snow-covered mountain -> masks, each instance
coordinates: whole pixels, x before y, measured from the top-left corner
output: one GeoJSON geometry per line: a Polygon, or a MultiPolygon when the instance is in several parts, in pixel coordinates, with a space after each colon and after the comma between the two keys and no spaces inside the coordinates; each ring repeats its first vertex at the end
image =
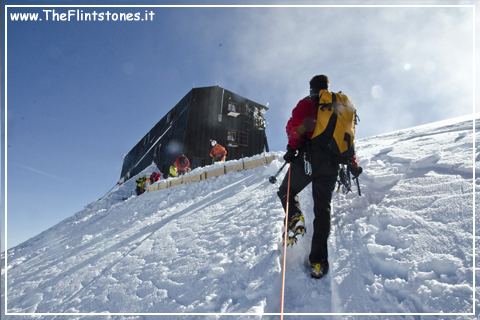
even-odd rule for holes
{"type": "MultiPolygon", "coordinates": [[[[165,318],[206,319],[278,319],[280,308],[283,249],[282,245],[283,211],[276,194],[279,184],[271,185],[267,179],[283,165],[282,152],[276,152],[277,160],[265,166],[135,196],[130,196],[135,187],[134,178],[59,224],[2,254],[2,319],[33,318],[34,313],[48,319],[72,319],[89,318],[96,313],[98,319],[128,319],[159,318],[155,314],[171,314],[165,318]]],[[[307,222],[307,234],[292,248],[287,249],[285,304],[286,319],[330,319],[333,313],[340,318],[389,319],[472,319],[475,305],[478,311],[480,288],[474,288],[474,195],[480,192],[480,179],[474,180],[474,171],[479,172],[479,149],[474,150],[474,122],[471,117],[432,124],[357,141],[359,162],[364,169],[361,179],[362,197],[355,193],[333,195],[332,234],[329,239],[330,273],[322,280],[312,280],[304,267],[310,248],[313,213],[310,187],[299,194],[307,222]],[[321,314],[309,317],[300,313],[321,314]]],[[[148,174],[157,169],[152,165],[144,173],[148,174]]],[[[476,122],[475,133],[477,138],[480,125],[476,122]]]]}

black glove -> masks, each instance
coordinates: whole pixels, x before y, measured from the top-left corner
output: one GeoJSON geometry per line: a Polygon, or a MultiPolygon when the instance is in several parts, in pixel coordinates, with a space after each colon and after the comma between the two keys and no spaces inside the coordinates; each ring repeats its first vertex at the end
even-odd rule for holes
{"type": "Polygon", "coordinates": [[[290,163],[294,161],[296,157],[296,152],[298,151],[289,145],[287,145],[287,153],[283,156],[284,160],[288,163],[290,163]]]}
{"type": "Polygon", "coordinates": [[[359,166],[354,168],[350,166],[349,168],[350,172],[351,173],[353,177],[358,178],[359,176],[363,171],[362,167],[359,166]]]}

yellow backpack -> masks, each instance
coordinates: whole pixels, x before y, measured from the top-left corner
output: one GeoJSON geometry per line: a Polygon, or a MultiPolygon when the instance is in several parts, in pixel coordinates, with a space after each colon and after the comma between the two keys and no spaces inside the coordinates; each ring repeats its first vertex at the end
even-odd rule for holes
{"type": "Polygon", "coordinates": [[[178,177],[177,168],[175,166],[171,166],[170,168],[168,177],[178,177]]]}
{"type": "Polygon", "coordinates": [[[344,164],[350,163],[353,158],[355,152],[354,148],[355,128],[357,120],[356,110],[352,101],[349,97],[341,92],[337,93],[329,92],[326,90],[319,91],[319,99],[316,125],[312,137],[312,142],[318,143],[329,151],[331,160],[337,163],[344,164]]]}

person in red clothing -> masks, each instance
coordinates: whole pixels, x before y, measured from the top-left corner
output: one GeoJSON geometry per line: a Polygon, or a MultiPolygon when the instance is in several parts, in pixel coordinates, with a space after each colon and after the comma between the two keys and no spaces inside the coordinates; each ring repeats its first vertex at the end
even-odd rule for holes
{"type": "MultiPolygon", "coordinates": [[[[327,150],[318,143],[318,139],[312,138],[316,125],[320,90],[328,91],[330,84],[328,77],[324,75],[319,75],[312,78],[310,82],[310,95],[298,102],[286,127],[288,138],[287,151],[283,159],[290,164],[290,186],[288,220],[288,230],[286,242],[293,245],[296,241],[296,236],[305,233],[305,222],[299,201],[298,195],[308,184],[312,183],[312,193],[314,204],[314,214],[312,243],[309,258],[312,267],[311,276],[315,278],[320,278],[327,274],[329,268],[327,242],[330,233],[331,223],[331,200],[337,179],[339,164],[332,161],[327,150]]],[[[277,193],[285,211],[286,209],[288,182],[288,173],[284,179],[277,193]]],[[[352,174],[357,176],[361,171],[355,155],[349,165],[352,174]]],[[[334,128],[330,128],[332,133],[334,128]]]]}
{"type": "Polygon", "coordinates": [[[160,173],[156,172],[153,172],[150,177],[151,184],[152,183],[159,181],[161,178],[161,177],[160,173]]]}
{"type": "Polygon", "coordinates": [[[220,161],[224,162],[226,158],[227,152],[225,148],[217,143],[215,140],[211,140],[212,149],[210,153],[210,155],[213,159],[212,163],[214,163],[216,161],[220,161]]]}
{"type": "Polygon", "coordinates": [[[188,159],[182,152],[176,160],[174,164],[174,165],[177,169],[178,176],[179,175],[184,175],[186,172],[190,164],[188,159]]]}

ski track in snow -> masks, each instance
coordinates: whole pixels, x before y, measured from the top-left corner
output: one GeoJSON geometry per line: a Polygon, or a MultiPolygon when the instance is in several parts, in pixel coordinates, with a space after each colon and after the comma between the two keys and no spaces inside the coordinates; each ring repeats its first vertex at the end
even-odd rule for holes
{"type": "MultiPolygon", "coordinates": [[[[283,251],[282,238],[284,214],[276,193],[287,167],[274,186],[267,181],[282,165],[282,152],[276,152],[277,160],[266,166],[149,193],[123,201],[135,187],[135,177],[104,197],[88,205],[81,211],[35,237],[8,251],[8,313],[128,313],[124,316],[104,315],[92,316],[58,315],[41,317],[48,319],[78,319],[82,318],[115,319],[142,319],[151,317],[132,315],[138,313],[279,313],[283,251]]],[[[361,179],[362,196],[358,197],[356,190],[346,195],[335,193],[332,202],[332,230],[329,240],[330,271],[323,280],[311,280],[306,268],[313,226],[313,204],[310,186],[300,193],[300,200],[305,214],[307,234],[287,250],[285,305],[285,319],[343,319],[348,318],[377,319],[473,319],[473,304],[479,307],[479,287],[473,302],[473,187],[479,195],[480,178],[473,181],[473,161],[479,174],[480,149],[473,150],[472,121],[453,120],[449,123],[433,124],[360,140],[357,144],[359,162],[364,169],[361,179]],[[351,315],[357,313],[393,313],[398,315],[351,315]],[[342,314],[337,316],[319,315],[297,315],[301,313],[342,314]],[[440,312],[460,315],[427,315],[440,312]]],[[[206,319],[278,319],[278,315],[210,315],[185,315],[165,318],[206,319]]],[[[35,318],[31,316],[5,315],[5,253],[2,253],[2,319],[35,318]]],[[[152,165],[142,175],[158,170],[152,165]]]]}

